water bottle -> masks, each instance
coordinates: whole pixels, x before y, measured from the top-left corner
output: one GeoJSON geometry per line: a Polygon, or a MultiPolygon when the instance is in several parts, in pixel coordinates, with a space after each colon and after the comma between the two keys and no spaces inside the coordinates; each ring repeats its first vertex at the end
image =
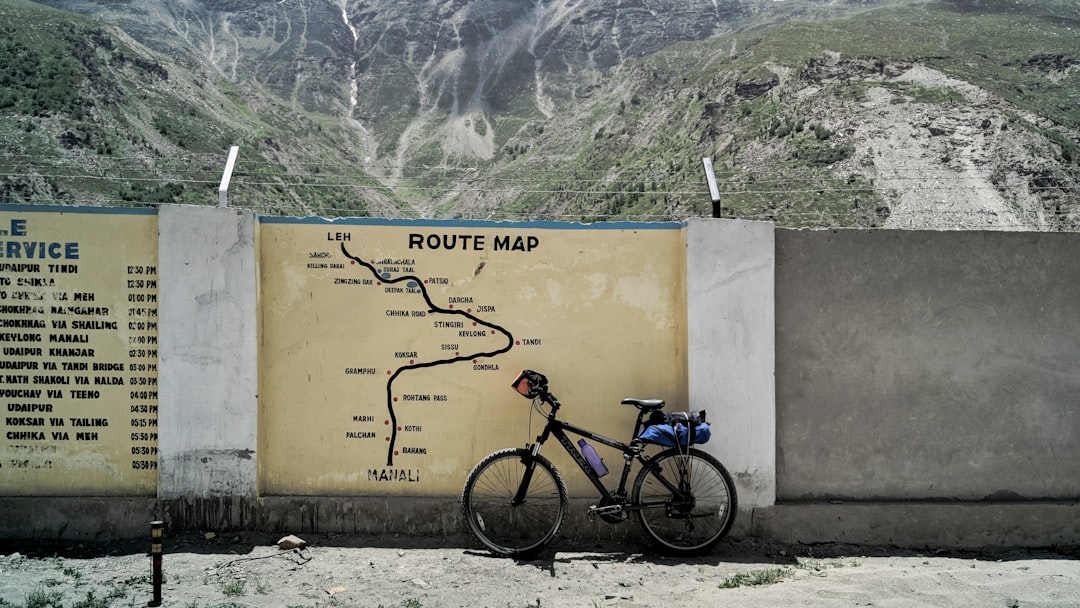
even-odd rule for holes
{"type": "Polygon", "coordinates": [[[593,447],[586,442],[585,439],[579,439],[578,444],[582,453],[598,477],[604,477],[608,472],[607,468],[593,447]]]}

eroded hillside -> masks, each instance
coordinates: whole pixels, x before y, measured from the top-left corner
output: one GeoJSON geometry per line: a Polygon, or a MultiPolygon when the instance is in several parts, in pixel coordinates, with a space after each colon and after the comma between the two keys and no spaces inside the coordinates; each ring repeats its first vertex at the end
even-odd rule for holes
{"type": "Polygon", "coordinates": [[[800,226],[847,225],[950,228],[1076,229],[1080,8],[1064,0],[1023,6],[1003,0],[880,1],[568,0],[450,0],[428,3],[373,0],[283,0],[269,3],[214,0],[150,0],[139,3],[51,0],[48,4],[117,24],[169,71],[202,74],[194,79],[210,93],[231,101],[200,113],[199,122],[225,124],[242,151],[235,187],[259,186],[247,205],[269,198],[280,209],[334,214],[333,198],[366,200],[339,208],[381,215],[512,218],[532,217],[669,219],[710,213],[700,158],[712,157],[721,180],[724,213],[800,226]]]}

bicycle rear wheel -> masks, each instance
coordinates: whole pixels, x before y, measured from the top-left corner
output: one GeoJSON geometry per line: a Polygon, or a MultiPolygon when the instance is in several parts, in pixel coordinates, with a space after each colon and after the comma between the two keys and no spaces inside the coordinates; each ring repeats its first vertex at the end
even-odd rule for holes
{"type": "Polygon", "coordinates": [[[532,456],[527,449],[513,448],[494,452],[479,462],[470,473],[464,487],[462,497],[463,511],[467,526],[472,533],[483,545],[496,554],[514,557],[526,556],[540,551],[555,538],[566,516],[568,496],[564,480],[548,459],[541,456],[532,456]],[[519,504],[513,504],[530,460],[534,463],[533,474],[523,501],[519,504]]]}
{"type": "Polygon", "coordinates": [[[693,448],[671,448],[662,452],[652,459],[657,469],[642,468],[635,480],[632,492],[632,502],[639,525],[649,538],[663,551],[679,554],[697,554],[706,552],[721,540],[731,528],[737,509],[737,497],[733,481],[723,465],[710,455],[693,448]],[[682,499],[660,480],[660,476],[682,492],[682,499]]]}

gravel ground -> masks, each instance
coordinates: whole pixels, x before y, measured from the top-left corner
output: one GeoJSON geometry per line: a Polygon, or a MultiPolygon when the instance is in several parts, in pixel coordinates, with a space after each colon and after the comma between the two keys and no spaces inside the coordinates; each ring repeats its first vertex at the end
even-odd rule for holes
{"type": "MultiPolygon", "coordinates": [[[[275,546],[282,534],[252,533],[211,535],[184,533],[165,537],[163,607],[259,607],[271,608],[348,606],[398,608],[445,607],[573,607],[620,606],[740,607],[821,606],[1047,608],[1080,607],[1080,549],[956,551],[928,549],[922,553],[891,548],[838,545],[784,545],[749,539],[726,539],[711,555],[693,558],[665,557],[647,547],[558,541],[555,548],[533,560],[518,561],[490,556],[467,537],[419,538],[376,536],[302,535],[308,547],[286,551],[275,546]]],[[[0,606],[95,608],[144,606],[153,598],[149,539],[99,544],[49,541],[0,541],[0,606]]]]}

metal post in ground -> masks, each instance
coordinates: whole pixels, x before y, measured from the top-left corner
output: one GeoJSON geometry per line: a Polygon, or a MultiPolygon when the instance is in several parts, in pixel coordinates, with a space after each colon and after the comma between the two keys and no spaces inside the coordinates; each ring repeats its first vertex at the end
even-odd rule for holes
{"type": "Polygon", "coordinates": [[[702,159],[712,203],[712,217],[717,218],[722,217],[722,208],[721,199],[716,180],[712,160],[708,156],[702,159]]]}
{"type": "Polygon", "coordinates": [[[162,580],[163,527],[164,521],[153,521],[151,524],[151,536],[152,542],[151,546],[152,568],[153,600],[146,605],[149,607],[159,607],[162,603],[162,580]]]}
{"type": "Polygon", "coordinates": [[[229,186],[237,158],[239,147],[234,145],[230,147],[226,163],[220,183],[219,188],[219,207],[228,207],[228,192],[229,186]]]}

